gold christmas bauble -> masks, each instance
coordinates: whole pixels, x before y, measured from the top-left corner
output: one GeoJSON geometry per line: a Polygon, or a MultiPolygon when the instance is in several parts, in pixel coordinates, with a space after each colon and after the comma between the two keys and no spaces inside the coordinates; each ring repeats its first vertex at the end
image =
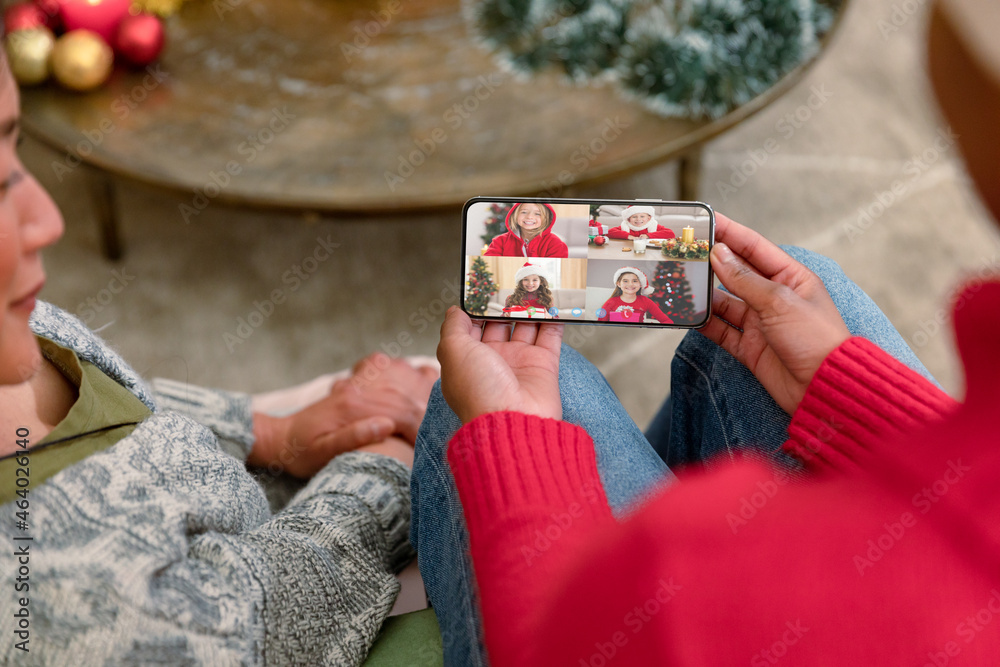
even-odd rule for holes
{"type": "Polygon", "coordinates": [[[18,83],[24,85],[36,85],[46,80],[50,72],[49,60],[54,47],[55,39],[53,34],[47,27],[34,27],[11,32],[4,39],[4,44],[11,72],[18,83]]]}
{"type": "Polygon", "coordinates": [[[51,60],[52,71],[57,80],[65,87],[79,91],[88,91],[102,84],[108,77],[112,69],[113,61],[113,53],[111,47],[97,34],[88,30],[78,29],[66,33],[56,41],[51,60]]]}

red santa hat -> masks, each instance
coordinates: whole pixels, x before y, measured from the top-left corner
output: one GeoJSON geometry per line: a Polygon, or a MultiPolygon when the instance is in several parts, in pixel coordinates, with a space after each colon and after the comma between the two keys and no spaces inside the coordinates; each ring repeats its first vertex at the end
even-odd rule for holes
{"type": "Polygon", "coordinates": [[[626,232],[634,231],[655,232],[658,228],[658,224],[656,220],[654,208],[650,206],[628,206],[623,210],[621,214],[623,222],[622,221],[621,229],[626,232]],[[635,215],[644,213],[649,215],[650,219],[645,227],[634,226],[629,223],[629,218],[635,215]]]}
{"type": "Polygon", "coordinates": [[[531,275],[537,275],[546,279],[547,282],[551,284],[551,280],[546,271],[541,266],[527,262],[515,273],[515,285],[519,285],[522,279],[531,275]]]}
{"type": "Polygon", "coordinates": [[[639,278],[641,286],[640,293],[644,295],[648,295],[652,293],[653,289],[649,285],[648,279],[645,273],[637,268],[628,266],[617,269],[614,275],[614,283],[616,286],[621,276],[626,273],[633,273],[639,278]]]}

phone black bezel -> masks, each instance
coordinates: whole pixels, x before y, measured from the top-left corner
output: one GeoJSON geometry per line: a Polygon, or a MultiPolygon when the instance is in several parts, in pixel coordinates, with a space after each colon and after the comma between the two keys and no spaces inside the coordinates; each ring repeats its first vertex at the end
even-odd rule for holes
{"type": "MultiPolygon", "coordinates": [[[[639,324],[566,319],[552,320],[524,320],[485,315],[473,315],[465,308],[465,300],[467,284],[466,261],[469,256],[466,252],[468,231],[467,216],[468,210],[477,203],[515,203],[611,205],[633,204],[655,206],[701,206],[709,212],[709,250],[714,246],[715,224],[715,213],[711,205],[700,201],[667,200],[659,199],[597,199],[575,198],[513,197],[501,197],[478,196],[470,199],[463,206],[461,218],[462,230],[461,253],[461,289],[459,306],[466,314],[479,320],[510,323],[527,322],[550,322],[566,324],[611,326],[635,328],[678,329],[697,329],[706,325],[712,316],[712,291],[714,287],[714,273],[709,261],[708,266],[706,312],[705,319],[699,323],[689,324],[664,324],[657,322],[644,322],[639,324]]],[[[683,260],[663,260],[667,261],[685,261],[683,260]]]]}

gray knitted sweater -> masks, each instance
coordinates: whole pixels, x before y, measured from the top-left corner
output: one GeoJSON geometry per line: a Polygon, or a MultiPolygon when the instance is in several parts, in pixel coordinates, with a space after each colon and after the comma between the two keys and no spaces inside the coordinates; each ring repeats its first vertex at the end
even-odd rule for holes
{"type": "Polygon", "coordinates": [[[410,515],[407,468],[392,458],[354,452],[336,457],[280,510],[272,514],[260,485],[244,468],[253,437],[249,396],[156,380],[152,392],[123,360],[74,317],[49,304],[39,303],[31,322],[36,334],[70,348],[134,393],[155,413],[118,443],[29,488],[29,530],[18,529],[15,502],[0,508],[0,664],[65,665],[360,665],[395,600],[399,586],[394,574],[413,556],[407,538],[410,515]],[[13,614],[25,597],[29,599],[29,652],[17,649],[19,621],[13,614]],[[29,575],[19,582],[18,573],[26,559],[14,554],[27,548],[29,575]]]}

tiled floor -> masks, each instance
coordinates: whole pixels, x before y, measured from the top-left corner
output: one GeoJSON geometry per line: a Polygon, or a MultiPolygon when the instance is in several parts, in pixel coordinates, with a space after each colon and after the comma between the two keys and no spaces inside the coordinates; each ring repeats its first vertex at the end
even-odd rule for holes
{"type": "MultiPolygon", "coordinates": [[[[126,259],[114,266],[101,258],[82,170],[57,176],[51,166],[60,156],[28,140],[22,150],[25,161],[53,194],[67,219],[67,237],[46,257],[51,277],[43,297],[84,317],[123,352],[141,372],[251,392],[295,383],[348,364],[370,350],[433,354],[443,308],[457,299],[459,210],[433,215],[321,221],[212,206],[186,225],[177,205],[191,198],[131,186],[122,192],[120,204],[127,243],[126,259]],[[339,244],[327,260],[306,264],[315,270],[294,282],[288,273],[323,245],[339,244]],[[255,316],[238,328],[279,287],[289,297],[261,319],[255,316]],[[413,341],[403,349],[397,342],[407,332],[413,341]]],[[[947,390],[960,394],[961,381],[946,330],[935,323],[960,272],[995,262],[998,237],[966,185],[949,136],[933,108],[922,70],[925,15],[917,14],[890,33],[891,0],[853,0],[842,30],[823,58],[787,96],[706,147],[701,198],[780,243],[798,244],[833,257],[877,302],[947,390]],[[767,139],[776,141],[777,151],[760,158],[767,139]],[[733,174],[743,165],[752,174],[744,180],[733,174]],[[759,166],[744,165],[757,154],[759,166]]],[[[575,326],[566,337],[603,371],[639,424],[644,426],[668,390],[671,353],[681,333],[575,326]]],[[[665,165],[621,180],[568,193],[581,196],[676,197],[673,165],[665,165]]]]}

